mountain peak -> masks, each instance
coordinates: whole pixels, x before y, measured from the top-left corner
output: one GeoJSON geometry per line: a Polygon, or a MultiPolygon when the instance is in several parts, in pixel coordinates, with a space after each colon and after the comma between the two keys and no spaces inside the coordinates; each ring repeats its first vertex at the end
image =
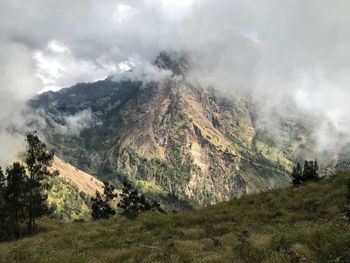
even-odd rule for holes
{"type": "Polygon", "coordinates": [[[162,51],[156,58],[154,63],[158,68],[172,71],[174,75],[185,75],[189,69],[190,67],[189,55],[184,52],[166,51],[162,51]]]}

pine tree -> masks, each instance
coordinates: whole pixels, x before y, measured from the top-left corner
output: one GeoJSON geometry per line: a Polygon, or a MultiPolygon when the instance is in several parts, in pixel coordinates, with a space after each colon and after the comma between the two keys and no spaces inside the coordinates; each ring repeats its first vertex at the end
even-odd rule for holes
{"type": "Polygon", "coordinates": [[[296,169],[298,174],[302,179],[303,170],[301,165],[299,161],[297,164],[297,168],[296,169]]]}
{"type": "Polygon", "coordinates": [[[29,175],[26,191],[28,193],[27,200],[27,205],[28,215],[27,226],[29,234],[33,233],[35,226],[35,219],[50,212],[47,206],[47,194],[45,194],[45,190],[49,190],[50,186],[47,182],[48,177],[58,176],[58,171],[52,172],[48,169],[52,164],[54,157],[54,153],[48,150],[46,146],[38,137],[35,132],[33,133],[28,133],[26,138],[27,144],[27,149],[25,162],[26,162],[27,167],[29,175]]]}
{"type": "Polygon", "coordinates": [[[0,169],[0,218],[2,217],[2,213],[4,209],[4,205],[5,203],[4,198],[6,187],[5,189],[6,185],[6,178],[4,173],[3,172],[1,166],[0,169]]]}
{"type": "Polygon", "coordinates": [[[297,166],[293,168],[292,177],[293,186],[294,185],[298,185],[303,183],[307,181],[314,181],[318,179],[319,179],[318,168],[319,170],[319,168],[317,160],[313,161],[309,161],[305,160],[303,169],[301,165],[298,161],[297,166]]]}
{"type": "Polygon", "coordinates": [[[140,194],[136,188],[133,188],[131,184],[127,182],[124,182],[123,187],[123,191],[120,195],[121,199],[120,204],[119,202],[118,207],[122,209],[122,215],[127,217],[130,218],[134,218],[144,211],[153,210],[160,212],[165,212],[156,201],[151,203],[147,200],[143,194],[140,194]]]}
{"type": "Polygon", "coordinates": [[[7,179],[7,183],[4,195],[5,205],[5,212],[7,216],[10,223],[8,227],[12,229],[7,229],[12,232],[15,238],[18,238],[20,234],[19,224],[25,219],[25,211],[24,209],[26,200],[25,189],[26,184],[28,179],[26,174],[25,167],[18,162],[14,162],[12,166],[6,169],[7,179]]]}
{"type": "MultiPolygon", "coordinates": [[[[0,166],[0,236],[3,235],[1,236],[5,235],[3,233],[4,230],[6,230],[1,227],[5,225],[6,213],[5,203],[6,179],[6,178],[0,166]]],[[[1,237],[0,239],[1,241],[1,237]]]]}
{"type": "Polygon", "coordinates": [[[303,178],[304,180],[302,181],[308,181],[310,176],[310,170],[311,172],[310,166],[310,162],[306,160],[305,160],[304,164],[303,173],[303,178]]]}
{"type": "Polygon", "coordinates": [[[292,177],[292,181],[293,185],[298,185],[303,183],[303,172],[300,162],[298,162],[296,167],[293,168],[292,177]]]}
{"type": "Polygon", "coordinates": [[[113,199],[117,197],[117,193],[115,193],[115,189],[110,183],[106,182],[104,182],[104,191],[103,196],[100,192],[96,191],[96,197],[92,197],[91,199],[91,203],[92,217],[94,220],[102,219],[106,219],[110,217],[111,216],[115,215],[115,211],[110,205],[111,201],[113,201],[113,199]]]}
{"type": "Polygon", "coordinates": [[[312,180],[317,180],[319,179],[319,175],[318,172],[319,168],[317,160],[316,159],[313,163],[313,168],[312,172],[313,170],[312,176],[312,180]]]}
{"type": "Polygon", "coordinates": [[[319,177],[318,173],[318,169],[319,169],[317,160],[313,161],[305,161],[304,167],[304,171],[303,176],[305,181],[313,181],[318,179],[319,177]]]}
{"type": "Polygon", "coordinates": [[[0,193],[4,193],[3,192],[5,188],[6,182],[5,174],[3,172],[1,166],[0,169],[0,193]]]}
{"type": "Polygon", "coordinates": [[[346,216],[350,224],[350,180],[348,180],[347,185],[347,192],[346,201],[345,210],[346,216]]]}

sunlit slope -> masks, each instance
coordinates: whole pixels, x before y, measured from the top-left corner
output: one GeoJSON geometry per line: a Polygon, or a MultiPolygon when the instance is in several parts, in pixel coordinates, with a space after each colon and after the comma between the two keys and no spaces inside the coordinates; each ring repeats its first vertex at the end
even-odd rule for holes
{"type": "Polygon", "coordinates": [[[58,170],[60,174],[58,177],[78,188],[79,191],[84,193],[90,196],[95,196],[96,191],[103,192],[103,183],[99,180],[92,176],[82,171],[66,162],[59,158],[60,157],[55,156],[54,161],[52,166],[52,170],[58,170]]]}
{"type": "Polygon", "coordinates": [[[59,158],[60,157],[55,156],[51,170],[59,170],[60,176],[50,179],[52,187],[48,193],[48,205],[53,211],[53,217],[64,221],[85,220],[90,220],[90,213],[89,202],[90,198],[96,194],[96,191],[103,192],[103,183],[94,177],[80,170],[59,158]]]}
{"type": "Polygon", "coordinates": [[[243,197],[243,198],[200,209],[190,212],[183,212],[167,215],[145,214],[132,221],[119,217],[108,220],[79,224],[57,224],[51,221],[41,222],[47,227],[47,232],[15,242],[0,244],[1,262],[163,262],[350,262],[350,226],[344,215],[343,209],[346,202],[346,183],[350,178],[350,173],[336,175],[332,178],[313,183],[309,183],[300,187],[291,187],[243,197]]]}

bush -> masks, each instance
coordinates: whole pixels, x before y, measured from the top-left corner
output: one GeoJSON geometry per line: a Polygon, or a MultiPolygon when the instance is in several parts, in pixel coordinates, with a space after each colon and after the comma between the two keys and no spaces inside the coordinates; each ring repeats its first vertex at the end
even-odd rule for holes
{"type": "Polygon", "coordinates": [[[109,183],[108,182],[104,182],[104,192],[102,195],[100,192],[96,191],[96,197],[92,197],[91,199],[91,203],[92,217],[94,220],[101,219],[106,219],[116,214],[116,211],[110,206],[110,202],[118,195],[115,192],[115,188],[109,183]]]}
{"type": "Polygon", "coordinates": [[[137,189],[133,188],[131,184],[127,182],[124,182],[123,191],[120,196],[121,196],[121,200],[119,204],[118,203],[118,207],[122,209],[122,215],[127,217],[130,218],[135,218],[141,213],[145,211],[152,210],[157,211],[162,213],[166,212],[159,206],[161,205],[154,201],[152,203],[146,199],[144,195],[139,193],[137,189]]]}

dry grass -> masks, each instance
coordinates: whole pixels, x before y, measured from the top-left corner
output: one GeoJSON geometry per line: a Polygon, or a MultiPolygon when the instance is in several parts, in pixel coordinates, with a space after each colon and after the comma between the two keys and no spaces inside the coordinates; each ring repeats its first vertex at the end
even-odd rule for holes
{"type": "Polygon", "coordinates": [[[97,190],[103,193],[103,183],[94,177],[80,170],[66,162],[55,156],[53,164],[51,170],[57,170],[61,173],[59,177],[63,179],[73,185],[77,187],[80,191],[85,193],[90,196],[94,196],[97,190]]]}
{"type": "Polygon", "coordinates": [[[343,209],[346,203],[346,183],[350,178],[350,174],[341,174],[332,178],[306,184],[300,187],[291,187],[243,197],[243,198],[192,211],[166,215],[147,213],[140,216],[135,220],[128,220],[119,216],[112,219],[78,224],[64,224],[44,219],[41,224],[45,231],[31,238],[27,238],[14,242],[0,244],[0,262],[350,262],[350,225],[344,214],[343,209]]]}

